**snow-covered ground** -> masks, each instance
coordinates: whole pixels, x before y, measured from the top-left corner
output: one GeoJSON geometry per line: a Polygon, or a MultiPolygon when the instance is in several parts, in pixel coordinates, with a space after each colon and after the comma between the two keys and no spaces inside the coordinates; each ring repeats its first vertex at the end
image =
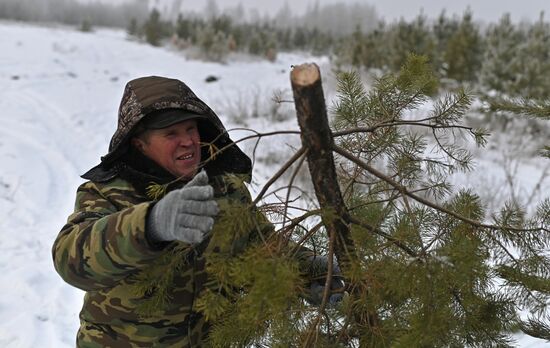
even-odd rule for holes
{"type": "MultiPolygon", "coordinates": [[[[184,81],[224,119],[227,127],[249,127],[259,130],[267,130],[297,128],[292,117],[282,122],[274,121],[293,109],[289,103],[274,109],[268,102],[274,91],[282,91],[283,99],[291,99],[289,76],[290,65],[314,60],[325,67],[327,60],[299,55],[281,54],[275,63],[263,61],[235,61],[225,65],[188,60],[182,54],[126,40],[124,31],[101,30],[88,34],[61,27],[40,27],[18,23],[0,21],[0,164],[0,347],[70,347],[74,345],[83,293],[65,284],[55,273],[51,259],[51,245],[73,207],[75,190],[82,181],[78,176],[97,163],[100,156],[106,153],[110,137],[115,130],[118,105],[125,83],[132,78],[149,75],[160,75],[178,78],[184,81]],[[220,79],[208,84],[204,79],[211,74],[220,79]]],[[[269,165],[284,160],[283,149],[290,150],[299,143],[294,135],[269,140],[257,150],[255,173],[256,185],[261,185],[272,173],[269,165]]],[[[544,167],[531,160],[529,170],[523,175],[535,182],[544,167]]],[[[544,347],[543,341],[520,336],[518,347],[544,347]]],[[[245,134],[245,130],[232,133],[234,140],[245,134]]],[[[549,192],[550,184],[546,181],[541,192],[549,192]]],[[[250,154],[254,143],[243,145],[250,154]]],[[[489,168],[494,168],[488,160],[483,162],[489,168]]]]}

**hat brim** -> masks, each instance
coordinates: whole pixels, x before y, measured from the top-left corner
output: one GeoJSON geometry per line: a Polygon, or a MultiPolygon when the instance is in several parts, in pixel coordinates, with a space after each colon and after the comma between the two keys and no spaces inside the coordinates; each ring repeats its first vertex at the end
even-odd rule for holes
{"type": "Polygon", "coordinates": [[[141,122],[144,129],[161,129],[166,128],[178,123],[193,119],[202,119],[206,118],[205,116],[200,114],[194,113],[179,109],[172,109],[168,110],[160,110],[147,115],[144,118],[141,122]]]}

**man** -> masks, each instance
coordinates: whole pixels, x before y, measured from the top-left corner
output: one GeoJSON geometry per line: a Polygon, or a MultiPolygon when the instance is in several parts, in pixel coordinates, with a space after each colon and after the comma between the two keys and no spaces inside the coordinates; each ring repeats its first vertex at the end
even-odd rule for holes
{"type": "MultiPolygon", "coordinates": [[[[220,202],[236,204],[250,203],[250,197],[244,186],[237,188],[227,183],[226,176],[231,175],[250,180],[252,162],[231,140],[217,115],[180,80],[152,76],[131,80],[126,86],[119,109],[118,127],[111,140],[108,154],[102,158],[100,163],[82,176],[87,181],[78,188],[75,209],[56,239],[53,248],[54,266],[65,282],[86,291],[77,340],[77,347],[197,347],[205,342],[210,325],[195,309],[195,301],[206,283],[205,250],[215,250],[209,234],[224,233],[224,226],[215,223],[218,215],[222,214],[220,202]],[[142,289],[137,285],[148,277],[158,277],[168,283],[168,300],[146,312],[140,310],[161,291],[155,288],[142,289]],[[182,256],[179,272],[168,272],[177,255],[182,256]],[[210,152],[211,148],[223,150],[214,157],[210,152]]],[[[244,238],[241,248],[261,234],[273,231],[268,221],[264,220],[244,238]]]]}

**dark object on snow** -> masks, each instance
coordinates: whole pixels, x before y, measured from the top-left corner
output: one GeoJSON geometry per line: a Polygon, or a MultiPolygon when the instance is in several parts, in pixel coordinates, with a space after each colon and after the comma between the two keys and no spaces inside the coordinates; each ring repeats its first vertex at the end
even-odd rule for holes
{"type": "Polygon", "coordinates": [[[18,75],[14,75],[10,78],[13,80],[19,80],[20,78],[20,76],[18,75]]]}
{"type": "Polygon", "coordinates": [[[214,75],[210,75],[205,78],[205,82],[209,83],[211,82],[215,82],[219,80],[219,77],[213,76],[214,75]]]}

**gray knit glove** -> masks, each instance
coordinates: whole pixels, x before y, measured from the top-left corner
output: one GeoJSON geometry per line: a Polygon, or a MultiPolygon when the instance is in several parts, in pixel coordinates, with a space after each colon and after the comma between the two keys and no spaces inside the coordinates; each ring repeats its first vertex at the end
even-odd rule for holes
{"type": "Polygon", "coordinates": [[[208,184],[208,177],[205,171],[201,171],[193,179],[180,189],[172,191],[155,204],[150,213],[147,223],[147,231],[149,239],[157,242],[178,240],[190,244],[196,244],[202,242],[208,232],[212,229],[214,222],[213,217],[217,215],[219,211],[218,205],[214,200],[214,191],[212,186],[208,184]]]}

